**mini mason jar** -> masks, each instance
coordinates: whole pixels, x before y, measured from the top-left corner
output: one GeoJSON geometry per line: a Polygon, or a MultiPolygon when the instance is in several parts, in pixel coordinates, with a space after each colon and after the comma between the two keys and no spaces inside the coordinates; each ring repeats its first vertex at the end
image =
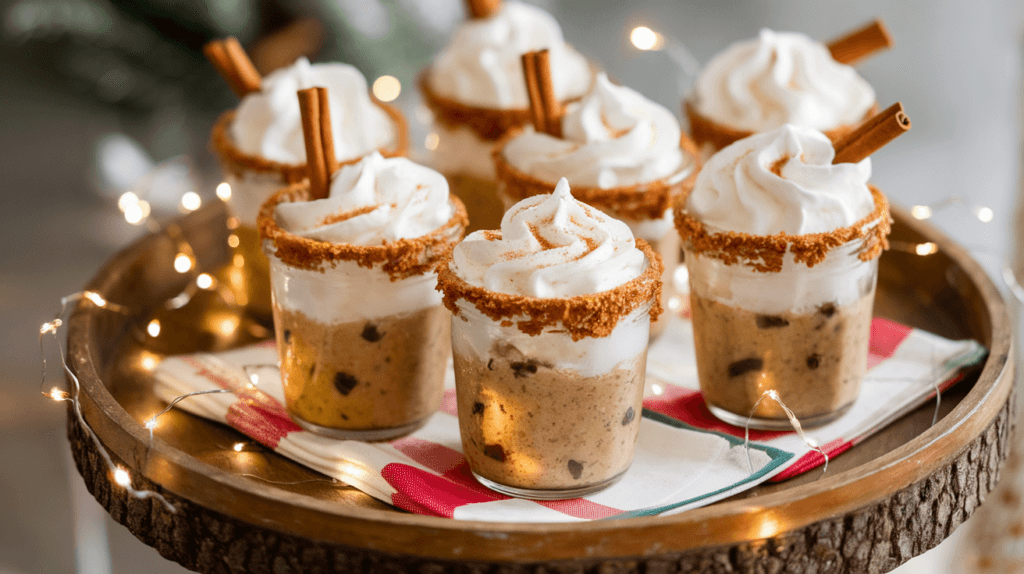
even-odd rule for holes
{"type": "Polygon", "coordinates": [[[878,260],[890,228],[888,205],[881,193],[872,186],[876,209],[871,215],[852,226],[824,234],[755,236],[712,229],[695,221],[682,210],[677,210],[677,226],[682,236],[689,279],[698,376],[702,394],[710,411],[720,420],[736,425],[761,429],[789,429],[791,425],[779,402],[764,395],[773,390],[804,426],[818,426],[835,420],[849,409],[858,397],[862,378],[866,371],[878,260]]]}
{"type": "Polygon", "coordinates": [[[452,197],[453,214],[448,223],[430,234],[414,239],[403,239],[380,246],[364,246],[330,243],[293,235],[276,224],[273,211],[282,202],[308,200],[308,181],[281,190],[264,204],[259,219],[264,251],[269,261],[275,330],[287,409],[293,420],[308,431],[338,439],[385,440],[408,434],[423,425],[439,406],[450,349],[450,316],[441,304],[434,267],[461,238],[466,222],[464,206],[452,197]]]}
{"type": "MultiPolygon", "coordinates": [[[[675,272],[680,262],[680,240],[673,227],[672,206],[678,198],[692,188],[701,167],[699,154],[695,145],[684,134],[681,138],[680,146],[693,162],[692,170],[682,176],[674,176],[651,182],[614,188],[604,188],[573,185],[573,194],[575,198],[627,224],[635,238],[643,239],[660,255],[663,266],[661,306],[669,309],[676,308],[670,301],[678,297],[673,288],[675,272]]],[[[520,170],[508,163],[503,152],[505,145],[519,134],[520,130],[514,130],[494,146],[493,154],[498,176],[497,193],[506,211],[521,200],[531,196],[549,193],[554,183],[544,181],[520,170]]],[[[651,322],[650,337],[652,342],[663,333],[668,324],[668,313],[651,322]]]]}
{"type": "MultiPolygon", "coordinates": [[[[231,109],[220,116],[212,131],[211,144],[221,163],[224,180],[228,187],[221,197],[227,204],[229,219],[228,224],[234,236],[230,239],[234,265],[242,270],[240,276],[230,281],[236,300],[247,308],[257,319],[269,320],[272,314],[268,262],[261,248],[257,219],[262,203],[281,188],[300,182],[308,176],[307,164],[288,164],[244,153],[235,145],[230,128],[236,113],[231,109]]],[[[396,139],[390,148],[378,150],[386,157],[405,156],[407,149],[407,130],[404,116],[396,108],[377,102],[394,123],[396,139]]],[[[344,160],[341,165],[359,161],[360,157],[344,160]]]]}
{"type": "Polygon", "coordinates": [[[475,477],[488,488],[512,496],[542,500],[573,498],[603,489],[619,480],[631,464],[638,435],[644,385],[650,320],[659,313],[661,263],[644,241],[636,241],[649,260],[644,274],[609,291],[576,297],[543,299],[498,293],[469,285],[449,269],[450,259],[439,267],[439,288],[445,293],[445,304],[452,313],[452,337],[459,424],[464,454],[475,477]]]}

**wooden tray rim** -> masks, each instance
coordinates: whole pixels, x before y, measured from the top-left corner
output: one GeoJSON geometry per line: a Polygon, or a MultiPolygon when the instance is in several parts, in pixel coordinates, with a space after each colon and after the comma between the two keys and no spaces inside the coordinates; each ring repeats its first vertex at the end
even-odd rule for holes
{"type": "MultiPolygon", "coordinates": [[[[256,525],[327,542],[383,551],[442,559],[518,561],[649,555],[759,540],[878,503],[948,463],[988,427],[1010,397],[1014,357],[1010,351],[1010,328],[1005,306],[996,287],[967,251],[930,225],[913,219],[904,209],[893,208],[896,219],[937,244],[975,282],[991,320],[993,347],[974,387],[959,405],[936,425],[904,445],[875,460],[869,471],[866,464],[809,484],[760,497],[720,503],[674,515],[602,521],[531,524],[464,521],[372,509],[341,506],[259,484],[204,463],[156,438],[149,456],[148,479],[158,472],[175,474],[179,480],[160,485],[172,493],[201,506],[256,525]],[[464,544],[438,544],[456,533],[468,535],[464,544]],[[770,530],[762,518],[766,512],[779,518],[770,530]],[[299,520],[294,509],[308,510],[299,520]]],[[[127,413],[105,388],[92,363],[88,337],[95,308],[80,303],[68,323],[68,355],[81,382],[83,414],[107,447],[121,460],[142,460],[149,441],[148,431],[127,413]]],[[[86,288],[103,294],[110,283],[111,271],[137,259],[155,238],[149,235],[113,257],[86,288]]]]}

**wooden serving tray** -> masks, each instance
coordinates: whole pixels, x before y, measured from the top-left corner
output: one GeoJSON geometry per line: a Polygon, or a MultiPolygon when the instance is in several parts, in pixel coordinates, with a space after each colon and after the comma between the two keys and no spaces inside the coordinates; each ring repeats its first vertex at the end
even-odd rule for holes
{"type": "Polygon", "coordinates": [[[994,487],[1007,452],[1014,410],[1013,361],[1008,313],[994,285],[967,252],[930,226],[897,209],[891,239],[895,248],[881,258],[876,314],[955,339],[976,338],[991,350],[981,371],[943,395],[940,421],[932,427],[933,404],[926,405],[833,460],[825,477],[818,470],[786,482],[758,487],[728,500],[676,515],[578,523],[534,524],[466,522],[404,513],[255,445],[231,429],[175,410],[161,417],[152,443],[143,422],[164,408],[149,389],[146,365],[163,354],[228,348],[270,333],[232,313],[206,292],[175,313],[160,310],[166,300],[179,293],[190,279],[175,272],[172,263],[184,238],[199,255],[199,268],[214,269],[229,258],[222,207],[213,205],[180,220],[170,234],[150,235],[113,257],[86,288],[130,310],[122,315],[83,301],[74,311],[68,327],[68,362],[80,381],[83,415],[114,458],[131,471],[135,487],[155,489],[180,508],[175,514],[153,499],[137,500],[115,484],[93,443],[71,415],[67,426],[74,458],[89,490],[117,521],[169,559],[201,572],[634,572],[812,572],[884,572],[935,546],[962,523],[994,487]],[[146,338],[145,327],[154,316],[162,319],[162,336],[146,338]],[[917,256],[912,246],[928,241],[938,244],[938,254],[917,256]],[[241,453],[231,450],[238,440],[249,444],[241,453]]]}

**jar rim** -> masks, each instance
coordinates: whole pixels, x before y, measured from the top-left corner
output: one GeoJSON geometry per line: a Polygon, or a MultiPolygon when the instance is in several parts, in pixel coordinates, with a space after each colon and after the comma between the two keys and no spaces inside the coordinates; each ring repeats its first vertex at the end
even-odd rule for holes
{"type": "Polygon", "coordinates": [[[857,240],[864,241],[858,256],[864,262],[878,257],[889,246],[887,237],[891,230],[891,218],[888,201],[877,187],[867,184],[875,205],[871,213],[851,225],[827,232],[795,235],[780,233],[773,235],[756,235],[732,231],[717,231],[702,223],[684,208],[689,193],[682,194],[675,205],[675,226],[681,238],[697,256],[708,256],[720,259],[728,265],[741,264],[762,272],[778,272],[782,269],[785,253],[792,253],[796,261],[811,267],[823,261],[831,250],[857,240]]]}
{"type": "Polygon", "coordinates": [[[429,233],[415,238],[405,238],[379,245],[359,245],[329,242],[301,236],[291,233],[280,226],[274,216],[276,208],[282,202],[309,201],[310,183],[306,180],[281,189],[266,200],[261,207],[257,220],[261,240],[272,242],[274,255],[284,263],[293,267],[310,270],[321,270],[324,264],[340,261],[352,261],[365,268],[380,265],[393,281],[431,272],[443,258],[447,257],[461,239],[468,224],[468,218],[464,204],[455,195],[449,195],[449,202],[453,209],[452,215],[445,224],[429,233]]]}
{"type": "Polygon", "coordinates": [[[460,277],[451,269],[452,257],[449,253],[437,267],[438,279],[437,289],[443,293],[443,304],[457,317],[460,312],[460,302],[465,301],[494,321],[508,327],[515,325],[520,331],[528,335],[539,335],[545,328],[560,324],[574,341],[587,337],[599,338],[609,336],[620,320],[645,304],[650,304],[650,316],[652,323],[662,313],[661,298],[663,265],[660,255],[643,239],[635,239],[636,247],[644,253],[648,263],[646,269],[638,276],[614,288],[597,293],[566,297],[544,298],[498,292],[470,284],[460,277]]]}

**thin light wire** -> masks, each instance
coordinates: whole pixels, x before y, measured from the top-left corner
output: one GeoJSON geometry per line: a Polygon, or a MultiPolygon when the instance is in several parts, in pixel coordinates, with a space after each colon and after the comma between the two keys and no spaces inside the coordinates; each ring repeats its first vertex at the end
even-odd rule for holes
{"type": "Polygon", "coordinates": [[[257,479],[271,484],[280,485],[297,485],[318,482],[325,482],[333,484],[337,484],[342,482],[335,478],[325,479],[311,479],[293,482],[288,482],[276,481],[248,473],[241,473],[239,476],[257,479]]]}
{"type": "Polygon", "coordinates": [[[180,402],[191,397],[202,395],[226,393],[232,393],[232,391],[227,389],[215,389],[211,390],[206,390],[196,391],[175,397],[168,405],[168,406],[154,416],[149,418],[145,424],[146,428],[149,430],[150,442],[151,447],[154,436],[155,424],[158,418],[171,410],[180,402]]]}
{"type": "MultiPolygon", "coordinates": [[[[56,317],[48,325],[58,325],[52,329],[41,329],[40,339],[48,333],[53,334],[61,359],[63,370],[71,381],[71,389],[67,397],[60,399],[71,401],[72,409],[78,423],[87,433],[109,470],[112,476],[119,476],[122,472],[126,478],[124,482],[118,480],[114,481],[122,487],[132,496],[138,499],[153,498],[162,503],[169,512],[176,513],[178,508],[169,502],[164,496],[155,491],[135,489],[131,484],[131,476],[125,469],[114,463],[110,454],[92,428],[85,420],[81,410],[79,398],[80,388],[80,381],[73,371],[68,366],[58,334],[69,302],[80,300],[87,292],[81,292],[62,298],[61,303],[61,308],[56,317]]],[[[45,382],[45,352],[43,366],[45,382]]]]}
{"type": "Polygon", "coordinates": [[[818,452],[824,457],[824,463],[823,474],[827,473],[827,468],[829,460],[828,455],[818,446],[816,442],[807,437],[798,419],[790,408],[782,401],[777,392],[773,389],[769,389],[763,393],[755,403],[744,427],[745,433],[744,446],[750,472],[753,474],[754,470],[750,455],[749,436],[751,423],[757,408],[765,398],[770,398],[776,402],[785,412],[790,423],[799,437],[809,448],[818,452]]]}

